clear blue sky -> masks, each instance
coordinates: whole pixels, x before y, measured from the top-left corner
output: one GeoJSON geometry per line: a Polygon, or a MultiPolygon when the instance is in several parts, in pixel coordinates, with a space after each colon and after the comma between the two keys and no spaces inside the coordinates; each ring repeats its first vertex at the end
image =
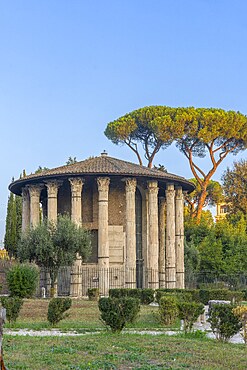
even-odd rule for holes
{"type": "MultiPolygon", "coordinates": [[[[0,194],[0,241],[4,234],[4,224],[8,192],[7,188],[13,175],[17,179],[24,168],[29,173],[35,171],[39,165],[51,168],[65,163],[70,155],[80,160],[98,154],[105,148],[111,156],[136,162],[135,156],[126,148],[115,146],[106,139],[103,132],[108,122],[134,109],[149,105],[212,107],[237,110],[247,115],[247,2],[243,0],[90,0],[47,0],[39,1],[19,0],[1,1],[0,5],[0,143],[1,165],[0,194]]],[[[168,170],[187,177],[191,177],[187,162],[175,148],[160,152],[155,162],[164,164],[168,170]]],[[[236,158],[230,157],[219,170],[214,179],[219,179],[224,169],[236,158]]],[[[238,158],[247,156],[243,154],[238,158]]]]}

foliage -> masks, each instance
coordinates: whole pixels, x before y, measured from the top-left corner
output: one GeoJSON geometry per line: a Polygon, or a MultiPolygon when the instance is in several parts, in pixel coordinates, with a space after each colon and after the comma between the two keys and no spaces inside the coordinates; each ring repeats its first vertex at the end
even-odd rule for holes
{"type": "Polygon", "coordinates": [[[232,274],[246,273],[247,269],[247,217],[240,213],[237,213],[215,223],[208,222],[203,217],[198,225],[195,220],[194,220],[186,216],[185,221],[185,263],[190,266],[186,273],[199,272],[211,272],[217,275],[227,274],[229,276],[232,274]],[[190,254],[190,247],[192,251],[192,257],[190,254]],[[198,252],[198,256],[196,255],[195,248],[198,252]]]}
{"type": "Polygon", "coordinates": [[[20,196],[17,196],[12,193],[10,193],[8,200],[7,209],[6,222],[4,242],[5,248],[7,250],[10,257],[17,257],[17,244],[20,239],[21,235],[22,213],[22,200],[20,196]]]}
{"type": "Polygon", "coordinates": [[[69,298],[52,298],[49,303],[47,317],[48,320],[51,325],[55,325],[56,324],[63,319],[69,315],[64,312],[67,311],[71,306],[72,300],[69,298]]]}
{"type": "Polygon", "coordinates": [[[200,289],[199,291],[200,301],[206,305],[211,300],[227,300],[233,302],[241,302],[243,298],[244,295],[242,291],[237,291],[225,289],[200,289]]]}
{"type": "Polygon", "coordinates": [[[110,298],[99,298],[99,309],[101,312],[101,319],[104,321],[106,325],[110,327],[113,332],[121,332],[127,323],[132,322],[135,320],[140,309],[140,302],[138,299],[129,297],[119,298],[114,298],[108,297],[110,298]]]}
{"type": "Polygon", "coordinates": [[[144,155],[148,162],[148,167],[152,167],[152,163],[155,156],[160,149],[169,146],[174,139],[173,134],[174,128],[172,131],[169,126],[174,126],[171,116],[175,113],[174,108],[164,107],[152,106],[139,109],[127,114],[112,122],[108,123],[105,133],[108,139],[112,141],[115,144],[126,144],[137,156],[140,165],[143,164],[138,147],[139,142],[142,146],[145,154],[144,155]]]}
{"type": "Polygon", "coordinates": [[[245,149],[247,138],[247,117],[239,112],[229,111],[225,111],[221,109],[209,108],[196,108],[192,107],[184,108],[174,108],[163,106],[152,106],[139,109],[129,113],[112,122],[108,123],[105,134],[114,144],[126,144],[137,156],[140,164],[142,165],[142,161],[138,146],[139,142],[142,146],[148,163],[148,167],[151,167],[155,156],[161,148],[165,148],[174,141],[179,149],[185,156],[188,160],[190,168],[200,187],[200,195],[198,201],[196,218],[199,221],[201,217],[201,212],[207,196],[207,189],[210,181],[219,166],[229,153],[236,154],[240,151],[245,149]],[[211,166],[206,173],[195,160],[196,157],[202,158],[207,157],[211,162],[211,166]]]}
{"type": "Polygon", "coordinates": [[[211,328],[216,337],[217,340],[223,341],[227,341],[234,335],[238,333],[241,328],[241,324],[236,316],[232,312],[234,307],[233,305],[225,304],[214,304],[209,312],[209,316],[208,320],[211,324],[211,328]]]}
{"type": "Polygon", "coordinates": [[[9,269],[7,273],[7,279],[8,287],[11,296],[16,296],[22,298],[28,298],[32,296],[35,292],[38,283],[39,273],[37,266],[28,264],[16,264],[9,269]]]}
{"type": "Polygon", "coordinates": [[[240,320],[242,325],[242,329],[241,333],[243,337],[245,344],[247,344],[247,306],[238,306],[234,308],[233,309],[232,311],[235,316],[240,320]]]}
{"type": "Polygon", "coordinates": [[[190,332],[192,329],[193,325],[201,314],[203,314],[204,310],[204,304],[191,301],[193,302],[189,302],[183,301],[185,302],[180,301],[179,303],[178,301],[178,309],[179,313],[178,315],[181,320],[183,320],[184,324],[183,328],[185,333],[190,332]]]}
{"type": "Polygon", "coordinates": [[[153,302],[154,300],[154,290],[150,288],[146,288],[141,290],[141,304],[147,305],[153,302]]]}
{"type": "Polygon", "coordinates": [[[90,253],[91,247],[90,235],[88,232],[71,221],[68,216],[59,216],[56,224],[47,220],[36,227],[30,229],[27,233],[23,235],[18,247],[18,255],[21,261],[34,261],[39,266],[45,268],[50,275],[51,281],[51,288],[54,288],[59,268],[64,265],[71,266],[76,259],[78,254],[85,260],[90,253]]]}
{"type": "Polygon", "coordinates": [[[164,296],[170,295],[174,295],[179,301],[191,301],[200,302],[199,291],[198,289],[181,289],[177,288],[171,289],[165,288],[161,288],[156,290],[156,299],[158,303],[160,303],[160,299],[164,296]]]}
{"type": "MultiPolygon", "coordinates": [[[[203,207],[210,206],[214,206],[218,203],[223,201],[224,199],[222,188],[219,182],[212,180],[210,180],[207,186],[206,190],[207,192],[206,197],[204,201],[203,207]]],[[[194,217],[196,215],[197,207],[201,194],[201,187],[197,179],[193,178],[189,180],[189,181],[193,182],[195,186],[195,190],[189,194],[185,194],[185,201],[188,206],[190,214],[190,216],[194,217]]]]}
{"type": "Polygon", "coordinates": [[[223,186],[225,197],[228,207],[230,213],[237,213],[238,211],[243,212],[246,216],[247,212],[247,160],[241,160],[234,163],[232,170],[228,167],[224,173],[222,177],[223,186]]]}
{"type": "Polygon", "coordinates": [[[39,166],[35,172],[35,174],[42,173],[44,171],[46,171],[50,169],[46,167],[39,166]]]}
{"type": "Polygon", "coordinates": [[[76,157],[72,157],[70,156],[66,162],[66,165],[69,165],[77,163],[77,161],[76,157]]]}
{"type": "Polygon", "coordinates": [[[159,312],[158,310],[160,320],[166,325],[170,325],[173,324],[178,316],[178,312],[177,301],[178,303],[176,296],[172,296],[170,295],[168,296],[162,296],[159,302],[159,312]]]}
{"type": "Polygon", "coordinates": [[[88,292],[87,290],[89,300],[98,300],[99,298],[99,289],[97,288],[88,288],[88,292]]]}
{"type": "Polygon", "coordinates": [[[139,289],[139,288],[134,289],[124,288],[119,288],[117,289],[110,289],[109,292],[109,296],[113,298],[131,297],[136,298],[140,300],[141,304],[149,304],[154,301],[154,290],[150,288],[139,289]]]}
{"type": "Polygon", "coordinates": [[[20,310],[23,304],[23,299],[19,297],[13,297],[15,296],[11,297],[1,297],[1,302],[2,306],[6,309],[6,317],[9,322],[12,323],[16,322],[20,312],[20,310]]]}

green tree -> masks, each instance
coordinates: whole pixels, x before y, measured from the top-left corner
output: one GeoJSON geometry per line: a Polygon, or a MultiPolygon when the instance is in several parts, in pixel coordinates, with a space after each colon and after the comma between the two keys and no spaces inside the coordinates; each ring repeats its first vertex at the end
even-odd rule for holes
{"type": "Polygon", "coordinates": [[[118,145],[125,144],[136,154],[140,165],[143,165],[141,154],[138,144],[141,144],[144,151],[144,156],[148,163],[148,167],[152,168],[153,160],[155,156],[161,148],[165,148],[171,144],[174,138],[180,134],[179,127],[175,127],[172,121],[175,112],[174,108],[159,106],[151,106],[136,110],[112,122],[108,123],[105,134],[109,140],[118,145]],[[172,136],[175,132],[176,136],[172,136]]]}
{"type": "Polygon", "coordinates": [[[165,148],[174,141],[179,149],[185,156],[188,160],[190,168],[200,187],[200,194],[196,213],[196,217],[199,223],[207,195],[207,190],[209,183],[219,166],[229,153],[236,154],[240,151],[245,149],[247,141],[247,117],[239,112],[229,111],[225,111],[221,109],[207,108],[173,108],[162,106],[152,106],[139,109],[127,114],[112,122],[108,123],[105,134],[114,144],[126,144],[135,152],[141,165],[142,161],[140,152],[138,148],[138,144],[142,145],[145,157],[148,161],[148,167],[152,167],[154,157],[161,148],[165,148]],[[212,162],[206,172],[195,159],[206,157],[212,162]]]}
{"type": "Polygon", "coordinates": [[[5,248],[8,252],[9,256],[12,257],[16,256],[17,246],[17,219],[16,206],[15,197],[13,193],[10,193],[8,200],[7,209],[6,223],[5,232],[4,242],[5,248]]]}
{"type": "Polygon", "coordinates": [[[16,212],[16,227],[17,239],[17,243],[18,243],[21,237],[22,229],[22,198],[23,197],[15,195],[16,212]]]}
{"type": "MultiPolygon", "coordinates": [[[[219,182],[212,180],[210,180],[207,187],[207,194],[204,202],[203,207],[209,206],[213,206],[220,202],[224,201],[223,191],[221,186],[219,182]]],[[[195,190],[189,194],[185,194],[185,200],[189,208],[190,214],[191,217],[195,217],[197,209],[197,207],[201,194],[201,189],[200,185],[197,180],[198,179],[193,178],[189,180],[189,181],[193,182],[195,186],[195,190]]]]}
{"type": "Polygon", "coordinates": [[[46,269],[50,276],[51,282],[51,289],[54,290],[59,268],[62,266],[72,266],[77,257],[78,253],[84,260],[88,257],[91,251],[91,242],[90,235],[86,230],[72,222],[68,216],[59,216],[56,225],[55,223],[46,221],[42,223],[35,228],[31,228],[28,233],[24,234],[18,245],[18,255],[21,261],[21,262],[26,261],[35,262],[37,265],[46,269]]]}
{"type": "Polygon", "coordinates": [[[224,272],[227,274],[245,273],[247,270],[247,225],[246,216],[240,213],[236,215],[232,215],[225,219],[217,222],[215,226],[215,233],[217,244],[219,240],[222,245],[223,256],[225,265],[224,272]]]}
{"type": "Polygon", "coordinates": [[[223,186],[226,202],[227,200],[229,210],[231,213],[235,213],[239,211],[244,212],[242,213],[247,214],[247,160],[239,160],[241,161],[235,162],[232,169],[228,168],[224,173],[222,177],[223,186]]]}

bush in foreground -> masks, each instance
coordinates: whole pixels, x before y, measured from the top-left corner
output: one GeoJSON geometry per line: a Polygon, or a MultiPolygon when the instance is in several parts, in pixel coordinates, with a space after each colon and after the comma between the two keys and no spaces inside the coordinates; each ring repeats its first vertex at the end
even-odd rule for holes
{"type": "Polygon", "coordinates": [[[243,337],[245,344],[247,344],[247,306],[238,306],[234,308],[233,311],[232,311],[235,316],[241,321],[242,325],[242,329],[241,333],[243,337]]]}
{"type": "Polygon", "coordinates": [[[6,317],[9,322],[12,323],[16,322],[20,312],[20,310],[23,304],[23,299],[19,297],[1,297],[1,302],[2,306],[6,309],[6,317]]]}
{"type": "Polygon", "coordinates": [[[99,298],[99,309],[101,313],[101,318],[107,326],[109,326],[113,332],[121,332],[127,323],[134,321],[137,316],[140,309],[140,302],[138,299],[129,297],[118,298],[114,298],[108,297],[110,298],[99,298]]]}
{"type": "Polygon", "coordinates": [[[37,287],[39,274],[38,268],[34,265],[28,264],[16,264],[9,269],[7,273],[7,282],[10,293],[10,295],[22,298],[30,298],[35,292],[37,287]]]}
{"type": "Polygon", "coordinates": [[[93,300],[98,301],[99,297],[99,288],[88,288],[87,292],[89,300],[93,301],[95,301],[93,300]]]}
{"type": "Polygon", "coordinates": [[[48,309],[47,318],[51,325],[55,325],[56,324],[60,321],[68,316],[68,314],[65,314],[65,310],[66,312],[71,306],[71,305],[72,302],[70,298],[52,298],[49,303],[48,309]]]}
{"type": "Polygon", "coordinates": [[[184,332],[186,333],[191,331],[193,326],[193,325],[201,314],[203,314],[204,310],[204,305],[201,303],[181,301],[179,303],[178,301],[179,318],[184,321],[184,332]]]}
{"type": "Polygon", "coordinates": [[[233,313],[234,306],[229,304],[214,304],[209,312],[209,317],[208,321],[210,322],[212,331],[215,335],[217,340],[223,341],[225,342],[229,340],[232,336],[238,333],[242,325],[238,318],[233,313]]]}
{"type": "Polygon", "coordinates": [[[173,324],[178,316],[178,308],[177,306],[178,302],[176,296],[170,295],[166,295],[168,296],[163,296],[160,298],[158,314],[161,322],[165,324],[165,325],[169,325],[173,324]]]}

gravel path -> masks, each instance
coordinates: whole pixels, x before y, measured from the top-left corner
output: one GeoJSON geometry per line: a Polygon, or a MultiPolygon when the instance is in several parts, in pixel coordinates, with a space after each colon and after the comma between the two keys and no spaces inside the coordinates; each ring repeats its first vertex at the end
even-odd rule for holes
{"type": "MultiPolygon", "coordinates": [[[[71,336],[69,337],[88,335],[92,335],[101,333],[102,331],[89,332],[79,333],[75,331],[62,332],[56,329],[47,330],[43,330],[37,331],[25,329],[16,330],[4,329],[4,334],[8,335],[19,336],[35,336],[40,337],[53,336],[66,337],[71,336]]],[[[165,331],[139,330],[141,331],[135,330],[125,330],[124,333],[146,335],[144,334],[155,335],[159,335],[163,334],[170,335],[174,335],[178,334],[178,331],[165,331]]],[[[207,331],[207,337],[215,339],[214,334],[210,330],[210,326],[208,323],[204,324],[197,323],[193,326],[195,330],[207,331]]],[[[245,343],[240,333],[231,338],[229,342],[234,344],[245,343]]]]}

